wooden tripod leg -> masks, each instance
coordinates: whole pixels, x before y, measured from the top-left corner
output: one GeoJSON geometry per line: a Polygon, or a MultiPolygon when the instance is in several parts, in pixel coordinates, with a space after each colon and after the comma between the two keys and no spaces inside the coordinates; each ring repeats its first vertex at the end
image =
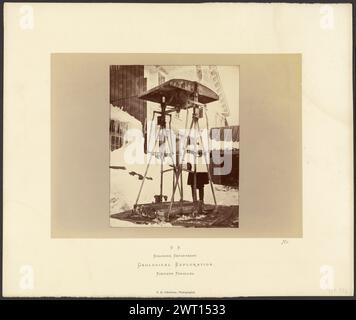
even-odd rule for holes
{"type": "MultiPolygon", "coordinates": [[[[179,159],[176,155],[176,161],[174,160],[173,155],[173,141],[171,133],[172,132],[171,121],[172,117],[170,114],[169,131],[169,139],[168,139],[170,146],[169,144],[169,148],[171,152],[171,158],[174,169],[173,183],[172,184],[174,188],[174,178],[178,179],[178,174],[177,176],[178,170],[177,171],[179,159]]],[[[182,198],[183,189],[182,183],[180,187],[178,183],[178,186],[181,197],[182,198]]],[[[177,154],[177,150],[175,150],[175,154],[177,154]]],[[[177,149],[176,147],[175,149],[177,149]]]]}
{"type": "Polygon", "coordinates": [[[159,135],[157,134],[155,138],[155,143],[153,148],[153,152],[151,152],[146,168],[143,178],[143,179],[140,186],[139,192],[136,199],[135,203],[134,208],[136,207],[140,197],[140,195],[142,191],[143,186],[146,179],[146,178],[150,164],[154,151],[155,148],[157,144],[159,135]]]}
{"type": "Polygon", "coordinates": [[[163,134],[163,143],[161,143],[161,136],[163,132],[164,129],[160,127],[159,132],[159,138],[160,144],[159,143],[160,156],[160,201],[162,201],[163,193],[163,171],[164,153],[164,149],[162,153],[161,147],[163,145],[165,148],[165,137],[163,134]]]}
{"type": "MultiPolygon", "coordinates": [[[[169,154],[172,161],[173,169],[173,189],[174,187],[175,181],[177,178],[177,165],[175,163],[173,156],[173,143],[171,137],[169,137],[168,139],[167,137],[167,142],[169,150],[169,154]]],[[[167,127],[165,130],[165,134],[167,135],[167,127]]],[[[178,184],[178,187],[181,193],[181,189],[178,184]]],[[[174,201],[174,193],[173,195],[173,203],[174,201]]]]}
{"type": "Polygon", "coordinates": [[[192,120],[194,121],[194,164],[193,162],[194,167],[193,186],[193,200],[194,206],[196,205],[197,201],[197,150],[196,139],[197,133],[196,135],[197,125],[197,121],[196,119],[192,120]]]}
{"type": "Polygon", "coordinates": [[[207,157],[204,146],[201,134],[200,133],[200,127],[198,121],[197,124],[199,133],[199,137],[202,144],[202,151],[204,155],[207,169],[209,180],[211,188],[211,189],[213,196],[215,207],[217,207],[217,205],[215,193],[213,184],[211,176],[207,159],[207,157]]]}
{"type": "MultiPolygon", "coordinates": [[[[174,195],[177,187],[177,185],[182,174],[182,168],[180,163],[179,168],[178,175],[176,181],[174,185],[173,190],[170,206],[169,205],[168,217],[168,219],[171,212],[173,202],[171,201],[174,199],[174,195]]],[[[186,138],[185,143],[186,146],[184,150],[183,149],[183,154],[182,158],[184,162],[184,159],[186,151],[188,138],[186,138]]],[[[192,120],[187,137],[189,137],[193,126],[193,118],[192,120]]],[[[183,188],[183,184],[181,187],[183,188]]]]}

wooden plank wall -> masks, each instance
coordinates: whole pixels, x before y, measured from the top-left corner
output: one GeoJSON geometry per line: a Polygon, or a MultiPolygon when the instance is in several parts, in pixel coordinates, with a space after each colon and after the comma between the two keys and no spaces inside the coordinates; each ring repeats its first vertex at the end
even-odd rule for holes
{"type": "Polygon", "coordinates": [[[146,91],[147,87],[147,81],[144,77],[144,65],[112,65],[110,68],[110,103],[115,106],[119,107],[126,111],[140,121],[144,127],[147,115],[146,101],[137,98],[138,95],[146,91]]]}

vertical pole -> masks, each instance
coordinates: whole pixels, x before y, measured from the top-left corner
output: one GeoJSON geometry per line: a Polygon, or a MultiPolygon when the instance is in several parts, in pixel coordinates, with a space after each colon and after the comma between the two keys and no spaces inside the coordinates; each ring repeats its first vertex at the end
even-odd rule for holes
{"type": "MultiPolygon", "coordinates": [[[[198,108],[194,104],[193,108],[193,112],[194,130],[194,158],[193,156],[194,162],[193,191],[193,200],[195,206],[197,202],[197,154],[197,123],[199,118],[198,118],[196,113],[198,108]]],[[[194,102],[198,102],[198,100],[197,83],[196,85],[194,95],[194,102]]]]}
{"type": "MultiPolygon", "coordinates": [[[[176,178],[179,178],[180,179],[181,191],[180,199],[181,203],[181,210],[183,210],[183,204],[184,196],[183,189],[184,191],[183,184],[183,176],[182,171],[181,174],[176,178]]],[[[186,129],[188,125],[189,109],[186,109],[186,115],[185,124],[184,128],[186,129]]],[[[179,164],[178,168],[182,167],[179,159],[179,153],[177,150],[177,164],[179,164]]],[[[179,142],[179,140],[177,143],[177,147],[179,142]]],[[[180,140],[180,137],[179,138],[180,140]]],[[[178,149],[179,151],[179,148],[178,149]]]]}
{"type": "Polygon", "coordinates": [[[165,137],[164,132],[166,128],[166,111],[165,113],[166,105],[166,101],[164,96],[162,96],[161,107],[161,111],[160,116],[161,114],[160,121],[160,125],[159,123],[160,128],[159,133],[160,131],[160,146],[159,146],[161,162],[160,165],[160,202],[162,201],[163,195],[163,166],[165,151],[165,137]],[[162,149],[164,149],[163,151],[162,153],[162,149]],[[163,137],[163,142],[162,140],[163,137]]]}
{"type": "MultiPolygon", "coordinates": [[[[173,191],[175,181],[176,173],[174,167],[172,173],[173,173],[172,180],[172,189],[173,191]]],[[[174,196],[173,194],[172,200],[174,203],[174,196]]]]}
{"type": "MultiPolygon", "coordinates": [[[[151,152],[146,168],[140,187],[135,203],[134,207],[136,207],[140,197],[140,195],[142,191],[143,186],[146,179],[147,174],[150,164],[154,150],[157,144],[158,135],[155,135],[155,142],[153,148],[153,152],[151,152]]],[[[155,112],[153,112],[153,116],[151,121],[150,130],[150,137],[153,129],[153,123],[155,116],[155,112]]]]}
{"type": "MultiPolygon", "coordinates": [[[[182,166],[180,163],[178,174],[178,176],[175,182],[175,184],[173,190],[171,201],[168,214],[168,219],[172,208],[172,200],[176,190],[179,180],[179,178],[182,174],[182,166]]],[[[182,158],[184,162],[184,159],[186,151],[188,139],[186,137],[185,142],[185,149],[184,147],[182,158]]],[[[187,137],[189,137],[193,126],[193,120],[192,120],[188,133],[187,137]]],[[[182,187],[183,189],[183,184],[182,187]]]]}
{"type": "MultiPolygon", "coordinates": [[[[162,137],[163,130],[160,126],[159,132],[160,132],[159,136],[160,146],[159,146],[161,162],[160,165],[160,202],[162,201],[163,193],[163,170],[164,152],[165,151],[164,149],[162,153],[162,144],[164,148],[165,146],[165,138],[163,134],[163,143],[162,140],[161,141],[162,137]]],[[[160,115],[163,116],[163,114],[160,115]]]]}
{"type": "Polygon", "coordinates": [[[194,126],[194,144],[193,157],[194,161],[193,177],[193,199],[194,205],[197,201],[197,193],[196,195],[197,187],[197,163],[196,165],[197,157],[196,155],[197,151],[197,144],[196,146],[197,141],[196,136],[197,136],[196,132],[197,128],[196,125],[197,121],[195,117],[196,115],[196,107],[193,108],[194,126]]]}
{"type": "MultiPolygon", "coordinates": [[[[174,188],[175,181],[178,177],[177,176],[177,172],[175,162],[173,155],[173,145],[172,140],[171,138],[167,139],[167,140],[169,155],[172,161],[173,169],[173,182],[172,180],[173,188],[174,188]]],[[[168,135],[167,128],[165,130],[165,134],[168,135]]],[[[174,195],[172,192],[173,196],[173,202],[174,200],[174,195]]],[[[171,133],[170,131],[169,135],[171,133]]]]}
{"type": "MultiPolygon", "coordinates": [[[[207,157],[203,143],[203,141],[201,135],[199,136],[202,144],[202,151],[204,155],[207,168],[209,180],[211,188],[211,189],[213,196],[215,207],[217,207],[216,197],[215,194],[212,180],[209,168],[209,163],[208,165],[207,157]]],[[[200,133],[200,127],[198,122],[197,124],[198,128],[198,129],[200,133]]]]}
{"type": "MultiPolygon", "coordinates": [[[[167,140],[168,150],[168,154],[170,157],[172,162],[173,170],[173,180],[172,185],[173,183],[173,190],[174,188],[175,180],[178,179],[177,172],[177,168],[175,164],[175,161],[173,157],[173,145],[170,138],[168,139],[167,140]]],[[[168,135],[167,128],[161,130],[163,131],[165,135],[168,135]]],[[[161,169],[162,181],[163,179],[163,168],[161,168],[161,169]]],[[[174,192],[172,193],[173,197],[173,202],[174,200],[174,192]]],[[[178,187],[181,193],[181,191],[179,185],[178,186],[178,187]]],[[[162,184],[163,186],[163,181],[162,184]]]]}
{"type": "MultiPolygon", "coordinates": [[[[182,203],[184,198],[183,189],[184,189],[183,186],[183,175],[181,172],[180,177],[181,191],[180,198],[182,205],[184,204],[182,203]]],[[[177,161],[179,161],[179,155],[177,155],[177,161]]],[[[177,173],[178,175],[178,172],[177,173]]],[[[178,177],[177,178],[178,180],[178,177]]]]}
{"type": "MultiPolygon", "coordinates": [[[[175,160],[174,158],[173,153],[174,152],[175,156],[177,152],[176,148],[174,151],[174,149],[172,134],[172,128],[171,124],[172,120],[172,116],[173,115],[169,114],[169,118],[168,135],[168,142],[170,155],[172,162],[173,170],[172,189],[173,191],[175,179],[177,179],[177,164],[178,166],[177,159],[177,155],[175,160]]],[[[174,201],[174,194],[173,196],[173,203],[174,201]]],[[[166,132],[167,134],[167,129],[166,132]]]]}
{"type": "MultiPolygon", "coordinates": [[[[148,171],[150,164],[154,151],[152,152],[151,152],[146,168],[143,178],[143,179],[140,186],[139,192],[136,199],[134,207],[136,207],[139,200],[140,196],[144,183],[145,182],[148,171]]],[[[159,136],[157,135],[155,139],[155,143],[153,149],[156,147],[159,136]]]]}

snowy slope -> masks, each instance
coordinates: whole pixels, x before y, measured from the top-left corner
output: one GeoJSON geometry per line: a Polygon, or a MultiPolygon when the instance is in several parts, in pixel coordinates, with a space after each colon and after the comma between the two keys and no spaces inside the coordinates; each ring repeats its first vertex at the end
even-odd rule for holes
{"type": "Polygon", "coordinates": [[[142,123],[134,117],[128,113],[122,110],[121,108],[111,105],[111,120],[115,120],[117,121],[124,122],[128,123],[128,128],[131,129],[138,129],[142,130],[142,123]]]}

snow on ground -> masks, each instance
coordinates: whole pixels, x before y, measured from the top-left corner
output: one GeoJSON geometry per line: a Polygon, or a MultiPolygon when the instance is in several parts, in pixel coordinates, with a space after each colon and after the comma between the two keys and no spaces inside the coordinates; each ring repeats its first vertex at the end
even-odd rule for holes
{"type": "Polygon", "coordinates": [[[226,150],[239,149],[239,142],[237,141],[221,141],[211,140],[211,142],[210,146],[211,150],[226,150]]]}
{"type": "Polygon", "coordinates": [[[134,128],[138,129],[142,129],[142,123],[137,119],[128,113],[122,110],[121,108],[111,105],[111,120],[116,120],[122,122],[124,122],[128,124],[128,128],[130,129],[134,128]]]}
{"type": "MultiPolygon", "coordinates": [[[[126,169],[110,169],[110,212],[111,214],[120,212],[131,209],[135,203],[139,190],[143,180],[139,180],[139,175],[143,176],[146,168],[146,164],[130,164],[124,161],[126,147],[124,147],[111,152],[111,166],[122,166],[126,169]]],[[[150,165],[146,179],[140,196],[139,203],[148,203],[153,202],[155,194],[159,194],[160,180],[160,165],[157,159],[155,164],[150,165]]],[[[217,203],[227,205],[238,205],[238,190],[220,185],[214,185],[214,187],[217,203]]],[[[168,196],[168,202],[172,196],[173,181],[173,172],[164,173],[163,194],[168,196]]],[[[184,199],[192,201],[191,188],[187,183],[187,178],[188,174],[183,172],[183,187],[184,199]]],[[[210,185],[205,185],[205,203],[214,203],[210,185]]],[[[163,169],[168,169],[171,167],[165,164],[163,169]]],[[[178,200],[178,188],[175,195],[178,200]]]]}
{"type": "MultiPolygon", "coordinates": [[[[110,219],[110,226],[113,227],[173,227],[173,226],[173,225],[169,223],[163,222],[152,224],[137,224],[127,221],[111,218],[110,219]]],[[[174,226],[175,227],[180,227],[178,226],[174,226]]]]}
{"type": "MultiPolygon", "coordinates": [[[[144,176],[147,164],[133,164],[127,163],[124,158],[126,149],[125,147],[116,150],[112,152],[111,162],[111,166],[123,166],[127,169],[110,169],[110,213],[112,214],[131,209],[135,203],[142,181],[138,178],[144,176]]],[[[138,203],[151,203],[154,199],[154,195],[159,194],[160,182],[160,164],[156,160],[149,168],[138,203]]],[[[163,194],[168,196],[169,201],[172,193],[172,186],[173,172],[168,172],[163,174],[165,175],[163,187],[163,194]]],[[[166,164],[162,169],[169,169],[170,167],[166,164]]]]}
{"type": "MultiPolygon", "coordinates": [[[[221,185],[214,185],[214,188],[217,204],[222,205],[238,205],[239,203],[238,194],[238,190],[235,188],[230,187],[221,185]]],[[[210,185],[206,185],[205,188],[205,203],[209,203],[212,204],[214,203],[213,196],[212,194],[210,185]]]]}

